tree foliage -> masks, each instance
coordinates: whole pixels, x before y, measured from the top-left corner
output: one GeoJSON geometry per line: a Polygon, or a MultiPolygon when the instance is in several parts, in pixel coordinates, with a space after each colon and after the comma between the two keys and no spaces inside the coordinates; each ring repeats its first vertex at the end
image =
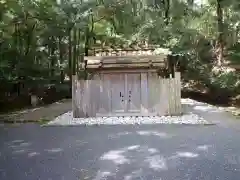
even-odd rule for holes
{"type": "MultiPolygon", "coordinates": [[[[79,72],[79,63],[83,60],[82,55],[88,55],[88,49],[92,47],[121,46],[148,44],[155,44],[165,48],[171,49],[174,53],[181,54],[185,56],[181,63],[186,65],[188,74],[185,74],[185,78],[195,79],[209,85],[215,84],[212,82],[222,82],[219,78],[224,76],[215,75],[212,70],[216,64],[222,66],[225,62],[232,61],[239,64],[239,54],[240,50],[239,46],[240,26],[240,2],[236,0],[163,0],[158,1],[154,0],[42,0],[20,0],[16,1],[0,0],[0,83],[3,89],[2,84],[6,83],[11,84],[18,84],[18,93],[27,84],[34,85],[48,82],[54,82],[63,83],[66,76],[71,77],[71,75],[79,72]]],[[[234,75],[235,79],[233,83],[237,84],[239,75],[234,75]]]]}

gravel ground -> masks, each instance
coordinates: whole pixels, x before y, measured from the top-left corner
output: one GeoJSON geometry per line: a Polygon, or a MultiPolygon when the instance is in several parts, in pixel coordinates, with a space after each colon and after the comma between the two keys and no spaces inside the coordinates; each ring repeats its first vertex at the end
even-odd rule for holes
{"type": "MultiPolygon", "coordinates": [[[[107,125],[128,124],[213,124],[213,123],[207,120],[206,120],[200,115],[194,112],[192,112],[185,106],[190,106],[194,104],[196,105],[200,105],[204,104],[190,99],[182,99],[182,103],[184,107],[184,114],[180,116],[162,116],[136,117],[108,117],[86,118],[73,118],[73,114],[72,111],[70,111],[59,116],[52,121],[47,124],[50,125],[100,125],[104,124],[107,125]]],[[[211,106],[209,105],[209,107],[213,107],[211,106]]]]}
{"type": "Polygon", "coordinates": [[[159,116],[139,117],[107,117],[87,118],[73,118],[72,112],[71,111],[69,112],[64,114],[58,117],[53,121],[49,122],[48,125],[100,125],[104,124],[108,125],[127,124],[212,124],[199,116],[195,114],[187,114],[180,116],[163,116],[159,117],[159,116]]]}

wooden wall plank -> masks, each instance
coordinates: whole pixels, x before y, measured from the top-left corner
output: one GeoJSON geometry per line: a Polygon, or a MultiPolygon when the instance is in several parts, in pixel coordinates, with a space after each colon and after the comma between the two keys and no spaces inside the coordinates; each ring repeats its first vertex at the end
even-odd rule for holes
{"type": "Polygon", "coordinates": [[[73,117],[77,118],[78,116],[79,118],[78,105],[78,98],[76,97],[77,85],[77,77],[78,76],[74,75],[72,77],[72,103],[73,117]]]}
{"type": "Polygon", "coordinates": [[[141,113],[146,114],[148,113],[148,82],[147,73],[141,73],[141,113]]]}
{"type": "Polygon", "coordinates": [[[182,112],[181,97],[181,76],[180,72],[176,72],[175,74],[176,88],[176,101],[177,107],[176,105],[177,109],[176,112],[177,114],[181,114],[182,112]]]}
{"type": "MultiPolygon", "coordinates": [[[[156,114],[161,116],[164,115],[177,115],[181,114],[182,110],[181,105],[181,82],[180,73],[176,73],[174,78],[165,79],[157,77],[155,73],[141,73],[141,83],[139,91],[141,92],[141,111],[142,115],[148,115],[156,114]]],[[[108,115],[112,113],[111,102],[111,80],[106,73],[102,78],[97,78],[94,80],[78,80],[76,76],[73,76],[72,87],[72,96],[73,98],[72,103],[73,113],[74,117],[95,117],[97,113],[104,114],[108,115]]]]}

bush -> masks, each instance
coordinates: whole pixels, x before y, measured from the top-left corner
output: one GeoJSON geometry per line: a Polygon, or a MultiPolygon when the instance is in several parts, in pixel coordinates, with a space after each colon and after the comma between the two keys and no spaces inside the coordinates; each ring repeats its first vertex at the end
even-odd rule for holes
{"type": "Polygon", "coordinates": [[[219,71],[220,72],[214,73],[212,74],[210,80],[211,78],[211,84],[217,88],[222,89],[226,89],[234,94],[240,93],[240,75],[235,72],[230,70],[231,69],[226,68],[219,71]]]}

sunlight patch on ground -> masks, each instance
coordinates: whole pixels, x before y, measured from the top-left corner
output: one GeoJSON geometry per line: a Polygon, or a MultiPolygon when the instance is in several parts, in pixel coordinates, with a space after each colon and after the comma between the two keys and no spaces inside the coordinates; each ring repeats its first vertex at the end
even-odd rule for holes
{"type": "Polygon", "coordinates": [[[64,150],[60,148],[53,148],[51,149],[44,150],[51,153],[63,152],[62,151],[64,150]]]}
{"type": "Polygon", "coordinates": [[[181,104],[188,105],[204,105],[204,103],[200,102],[190,99],[186,98],[187,99],[183,98],[181,100],[181,104]]]}
{"type": "Polygon", "coordinates": [[[129,180],[138,179],[142,179],[141,174],[142,176],[143,170],[141,169],[134,171],[130,174],[124,176],[124,180],[129,180]]]}
{"type": "Polygon", "coordinates": [[[212,146],[208,145],[200,145],[202,146],[198,146],[197,149],[198,150],[206,151],[212,146]]]}
{"type": "Polygon", "coordinates": [[[210,106],[203,105],[201,106],[196,106],[192,109],[197,110],[205,112],[207,111],[210,112],[208,111],[214,112],[218,113],[216,112],[222,112],[222,110],[215,108],[214,108],[210,106]]]}
{"type": "Polygon", "coordinates": [[[29,146],[32,144],[30,143],[25,142],[23,143],[22,143],[18,146],[25,146],[23,147],[29,146]]]}
{"type": "MultiPolygon", "coordinates": [[[[157,171],[155,172],[167,171],[171,169],[181,167],[182,163],[191,159],[199,157],[199,154],[189,151],[179,151],[175,152],[172,156],[165,156],[161,154],[159,150],[152,147],[148,147],[147,145],[132,145],[130,146],[123,147],[116,150],[112,150],[105,153],[99,158],[100,162],[99,161],[100,167],[99,172],[96,177],[95,180],[101,179],[114,178],[120,170],[119,168],[125,168],[129,166],[135,166],[134,170],[130,170],[126,169],[126,174],[121,178],[124,180],[143,179],[146,177],[146,173],[142,173],[145,172],[157,171]]],[[[199,145],[197,149],[205,149],[209,146],[203,145],[199,145]]],[[[148,132],[150,131],[145,131],[148,132]]]]}
{"type": "Polygon", "coordinates": [[[28,153],[28,157],[33,157],[41,154],[37,152],[30,152],[32,153],[28,153]]]}
{"type": "Polygon", "coordinates": [[[123,164],[130,163],[130,160],[129,159],[125,159],[127,158],[123,155],[122,154],[126,151],[120,150],[113,150],[115,151],[110,151],[104,154],[102,154],[104,155],[99,158],[102,160],[110,160],[114,162],[116,164],[123,164]]]}
{"type": "Polygon", "coordinates": [[[150,148],[149,147],[148,152],[152,154],[155,153],[160,152],[156,149],[154,148],[150,148]]]}
{"type": "Polygon", "coordinates": [[[23,149],[19,150],[17,150],[13,151],[13,154],[20,154],[25,153],[25,150],[23,149]]]}
{"type": "Polygon", "coordinates": [[[25,141],[23,140],[15,140],[11,141],[11,143],[21,143],[25,141]]]}
{"type": "Polygon", "coordinates": [[[167,136],[167,134],[163,132],[151,131],[137,131],[137,134],[142,135],[149,135],[147,136],[153,135],[158,136],[164,138],[168,137],[167,136]]]}
{"type": "Polygon", "coordinates": [[[193,158],[195,158],[199,156],[198,154],[190,152],[177,152],[177,156],[180,157],[193,158]]]}
{"type": "Polygon", "coordinates": [[[155,155],[157,156],[146,157],[148,158],[144,161],[147,162],[149,164],[149,168],[150,168],[156,171],[163,170],[167,170],[166,162],[165,158],[159,155],[155,155]]]}
{"type": "Polygon", "coordinates": [[[139,146],[141,145],[133,145],[135,146],[130,146],[126,149],[129,150],[135,150],[141,147],[139,146]]]}
{"type": "Polygon", "coordinates": [[[133,133],[131,132],[121,132],[117,134],[119,136],[124,135],[128,135],[133,133]]]}
{"type": "Polygon", "coordinates": [[[93,179],[96,180],[101,180],[105,179],[109,176],[110,176],[114,175],[110,172],[108,171],[98,171],[98,172],[95,178],[93,179]]]}

